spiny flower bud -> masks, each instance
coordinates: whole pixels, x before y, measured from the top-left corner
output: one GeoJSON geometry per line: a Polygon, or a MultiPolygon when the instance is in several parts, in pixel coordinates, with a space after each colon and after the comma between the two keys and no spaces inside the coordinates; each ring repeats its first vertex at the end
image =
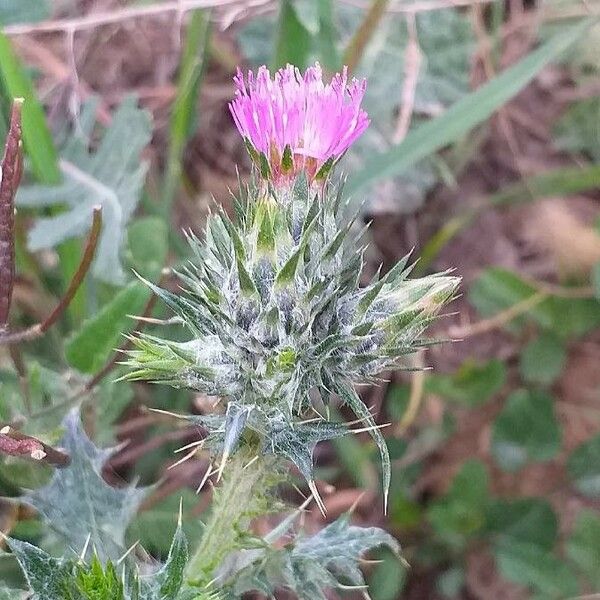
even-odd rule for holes
{"type": "Polygon", "coordinates": [[[230,109],[237,127],[246,142],[251,155],[260,168],[262,175],[278,183],[292,179],[302,170],[306,171],[310,179],[324,179],[333,165],[370,124],[367,114],[360,106],[366,87],[366,82],[354,79],[348,83],[347,68],[333,77],[330,83],[323,84],[321,66],[317,63],[302,75],[298,68],[289,65],[277,71],[272,79],[269,70],[264,66],[259,69],[256,76],[250,71],[246,81],[240,70],[234,80],[237,86],[236,97],[230,104],[230,109]]]}
{"type": "Polygon", "coordinates": [[[239,128],[254,150],[269,162],[272,185],[251,183],[236,199],[237,221],[233,221],[222,211],[208,218],[204,240],[190,239],[195,258],[180,276],[185,286],[179,295],[148,284],[174,310],[190,333],[190,340],[182,343],[143,335],[134,341],[136,348],[129,353],[130,379],[146,379],[222,397],[228,405],[223,419],[204,421],[226,457],[231,452],[246,429],[263,439],[264,451],[292,459],[311,484],[312,449],[318,441],[340,435],[339,424],[324,422],[307,427],[302,418],[336,395],[358,415],[375,439],[382,455],[385,490],[389,485],[390,462],[385,442],[369,411],[356,392],[353,384],[371,380],[429,342],[421,337],[427,325],[453,294],[459,280],[444,273],[411,280],[407,256],[383,276],[376,275],[364,288],[358,284],[363,278],[364,229],[356,233],[339,189],[330,184],[312,186],[315,175],[330,159],[336,160],[369,123],[365,113],[358,107],[365,83],[350,85],[350,104],[346,103],[346,74],[336,76],[330,85],[324,86],[318,66],[308,70],[303,79],[291,65],[271,78],[263,68],[255,79],[250,75],[248,91],[238,76],[239,93],[231,108],[239,128]],[[291,147],[292,167],[282,182],[281,153],[291,147]],[[298,156],[315,162],[307,174],[307,161],[298,162],[298,156]]]}

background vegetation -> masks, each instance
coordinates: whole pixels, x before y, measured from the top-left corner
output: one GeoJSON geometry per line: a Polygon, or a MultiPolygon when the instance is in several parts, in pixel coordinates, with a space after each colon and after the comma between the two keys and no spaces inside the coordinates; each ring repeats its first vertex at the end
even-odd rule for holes
{"type": "MultiPolygon", "coordinates": [[[[126,539],[159,559],[168,553],[181,497],[187,538],[196,541],[212,491],[209,485],[195,493],[209,464],[201,452],[183,463],[174,451],[197,438],[197,429],[147,409],[203,413],[215,400],[158,386],[114,382],[122,373],[119,350],[129,346],[125,334],[158,326],[135,316],[170,318],[132,273],[175,286],[169,270],[189,258],[183,228],[199,233],[213,197],[230,209],[230,190],[249,173],[249,161],[227,110],[235,68],[291,63],[304,67],[317,60],[331,73],[346,63],[354,75],[368,77],[366,104],[372,127],[345,159],[346,192],[363,205],[364,221],[372,220],[371,268],[388,267],[414,246],[420,273],[452,267],[464,280],[461,296],[435,330],[436,337],[456,339],[416,358],[414,373],[389,373],[381,386],[363,388],[360,393],[382,424],[394,460],[389,516],[381,513],[378,452],[368,436],[345,437],[317,448],[319,486],[331,521],[353,506],[355,522],[386,527],[401,543],[406,564],[383,552],[365,567],[374,600],[571,598],[600,591],[600,90],[600,7],[594,2],[561,1],[329,0],[242,1],[2,0],[0,6],[1,141],[5,137],[12,98],[24,97],[23,128],[26,156],[24,182],[17,196],[16,239],[17,268],[9,331],[28,331],[12,345],[0,334],[0,421],[11,427],[0,436],[32,436],[47,445],[43,461],[7,456],[0,462],[0,526],[3,533],[51,549],[57,545],[30,504],[44,512],[38,491],[51,480],[63,417],[81,402],[85,429],[98,445],[118,445],[103,469],[106,480],[118,488],[113,501],[121,507],[126,539]],[[51,326],[39,328],[69,288],[97,232],[94,258],[70,305],[51,326]],[[128,482],[150,487],[141,493],[128,482]]],[[[9,588],[24,586],[14,555],[0,554],[0,583],[9,588]]],[[[90,525],[77,510],[65,524],[85,540],[90,525]]],[[[314,532],[325,524],[317,510],[304,516],[314,532]]],[[[79,489],[50,501],[76,505],[79,489]]],[[[183,335],[178,325],[166,324],[160,332],[170,338],[183,335]]],[[[302,502],[301,489],[288,495],[293,504],[302,502]]]]}

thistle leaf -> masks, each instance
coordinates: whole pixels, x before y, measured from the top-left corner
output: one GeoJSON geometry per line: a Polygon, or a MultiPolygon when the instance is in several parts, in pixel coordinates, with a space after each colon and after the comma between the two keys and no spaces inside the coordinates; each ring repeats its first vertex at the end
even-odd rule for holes
{"type": "MultiPolygon", "coordinates": [[[[69,580],[72,576],[72,563],[63,559],[55,559],[42,550],[26,542],[14,539],[7,539],[8,546],[14,554],[22,569],[28,583],[34,594],[34,600],[64,600],[68,587],[69,580]]],[[[15,597],[11,596],[11,600],[15,597]]]]}
{"type": "Polygon", "coordinates": [[[317,423],[296,424],[282,423],[271,431],[266,437],[265,444],[272,453],[283,456],[294,463],[307,482],[313,482],[313,453],[318,442],[343,436],[349,433],[348,427],[340,423],[326,422],[315,422],[317,423]]]}
{"type": "Polygon", "coordinates": [[[0,590],[0,600],[20,600],[25,598],[25,594],[28,594],[24,590],[20,590],[10,589],[3,587],[0,590]]]}
{"type": "Polygon", "coordinates": [[[371,413],[356,392],[351,384],[336,384],[335,390],[343,401],[347,404],[357,417],[363,421],[367,427],[370,427],[370,433],[372,437],[379,449],[382,465],[383,486],[384,500],[384,509],[387,513],[388,494],[391,481],[391,464],[389,452],[384,438],[377,426],[371,413]]]}
{"type": "Polygon", "coordinates": [[[16,198],[17,206],[44,207],[59,204],[67,204],[68,210],[55,216],[39,218],[29,233],[28,244],[30,250],[35,251],[56,246],[69,238],[82,236],[90,227],[92,216],[92,208],[96,205],[102,206],[103,222],[97,254],[92,267],[92,272],[98,279],[115,284],[123,284],[125,277],[120,254],[126,238],[126,227],[140,199],[148,164],[139,161],[141,152],[150,141],[151,125],[149,114],[137,108],[135,97],[126,98],[114,115],[112,122],[95,152],[90,151],[89,140],[95,107],[94,103],[89,103],[82,114],[83,130],[72,134],[64,145],[60,162],[63,182],[56,186],[34,185],[20,188],[16,198]]]}
{"type": "MultiPolygon", "coordinates": [[[[108,560],[105,565],[95,553],[89,564],[79,559],[56,559],[37,547],[19,540],[7,539],[8,544],[18,561],[34,594],[33,600],[214,600],[217,596],[200,591],[184,589],[184,570],[189,558],[187,540],[183,531],[180,517],[166,562],[153,574],[140,577],[137,566],[129,561],[120,566],[108,560]]],[[[3,596],[4,591],[0,588],[0,600],[8,599],[17,600],[16,591],[11,596],[3,596]]]]}
{"type": "Polygon", "coordinates": [[[271,548],[265,551],[249,565],[242,568],[231,578],[223,591],[231,597],[238,597],[245,592],[257,590],[272,598],[278,588],[289,588],[302,600],[324,600],[326,589],[344,586],[348,584],[359,587],[365,586],[365,581],[359,567],[359,561],[366,552],[378,546],[386,546],[396,553],[400,550],[398,542],[388,533],[378,528],[363,528],[350,525],[348,515],[344,515],[315,535],[307,538],[298,538],[295,543],[282,549],[271,548]]]}
{"type": "Polygon", "coordinates": [[[180,592],[184,582],[184,571],[188,561],[189,556],[188,543],[182,528],[181,515],[175,532],[166,563],[154,574],[148,577],[141,579],[141,589],[140,600],[176,600],[180,592]]]}
{"type": "Polygon", "coordinates": [[[83,549],[87,541],[90,554],[95,551],[103,562],[110,558],[116,560],[122,555],[125,530],[148,491],[130,486],[118,489],[108,485],[101,476],[102,466],[113,450],[101,450],[92,443],[83,430],[78,411],[72,410],[64,420],[65,434],[60,444],[71,457],[70,466],[55,471],[51,480],[47,485],[24,496],[23,501],[35,508],[41,515],[44,521],[59,534],[72,548],[83,549]]]}

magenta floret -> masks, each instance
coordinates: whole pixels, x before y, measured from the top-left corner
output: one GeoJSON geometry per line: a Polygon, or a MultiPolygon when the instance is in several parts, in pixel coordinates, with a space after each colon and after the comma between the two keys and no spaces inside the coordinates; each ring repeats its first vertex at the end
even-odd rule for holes
{"type": "Polygon", "coordinates": [[[368,115],[360,106],[366,87],[365,80],[352,79],[349,83],[346,67],[327,84],[323,83],[321,66],[317,63],[302,75],[299,69],[291,65],[277,71],[273,77],[265,66],[260,67],[255,75],[251,70],[245,79],[240,69],[234,79],[237,89],[235,98],[229,105],[236,125],[249,147],[251,154],[275,181],[305,169],[311,177],[323,175],[364,131],[369,123],[368,115]]]}

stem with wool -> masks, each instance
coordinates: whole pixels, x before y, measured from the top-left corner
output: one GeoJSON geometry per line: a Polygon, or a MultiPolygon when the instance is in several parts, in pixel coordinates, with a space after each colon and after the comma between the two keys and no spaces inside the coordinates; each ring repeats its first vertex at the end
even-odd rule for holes
{"type": "Polygon", "coordinates": [[[241,446],[231,457],[224,471],[221,486],[215,490],[211,517],[206,525],[200,544],[187,566],[187,577],[189,585],[205,587],[214,580],[216,571],[230,553],[242,547],[240,542],[251,534],[249,529],[252,519],[274,510],[268,493],[281,479],[276,463],[277,459],[272,455],[265,455],[260,451],[258,444],[248,443],[241,446]]]}

